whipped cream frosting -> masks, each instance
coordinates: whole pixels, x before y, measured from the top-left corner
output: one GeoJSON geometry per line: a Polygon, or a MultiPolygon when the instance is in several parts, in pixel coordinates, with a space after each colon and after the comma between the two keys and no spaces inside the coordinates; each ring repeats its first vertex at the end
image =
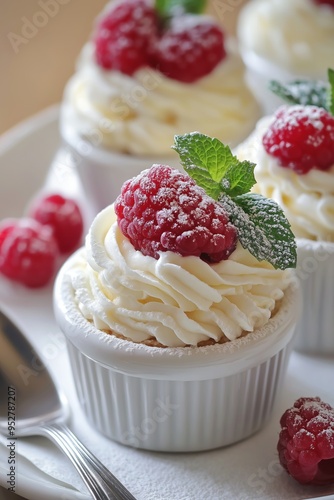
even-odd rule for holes
{"type": "Polygon", "coordinates": [[[334,26],[334,9],[324,4],[320,5],[312,0],[253,0],[246,5],[240,14],[238,26],[238,36],[242,50],[250,50],[289,71],[296,75],[327,80],[327,69],[333,66],[334,26]]]}
{"type": "Polygon", "coordinates": [[[96,142],[98,136],[98,145],[108,150],[139,156],[170,155],[175,134],[183,134],[195,130],[218,138],[233,147],[249,134],[259,116],[259,107],[244,81],[244,65],[233,47],[228,48],[229,54],[215,69],[211,74],[189,85],[166,77],[158,71],[148,68],[143,68],[131,76],[115,71],[106,71],[95,64],[93,43],[89,42],[83,48],[76,72],[66,86],[61,111],[61,121],[75,130],[82,137],[96,142]]]}
{"type": "Polygon", "coordinates": [[[173,347],[198,344],[211,339],[215,342],[232,341],[247,332],[251,332],[267,323],[277,303],[282,297],[291,280],[290,271],[275,270],[267,261],[259,262],[239,244],[229,259],[216,264],[209,264],[196,257],[184,257],[172,252],[162,252],[158,260],[136,251],[130,241],[120,232],[112,204],[97,215],[87,236],[85,248],[80,251],[68,274],[78,306],[84,317],[98,328],[124,337],[135,342],[144,342],[152,338],[164,346],[173,347]]]}
{"type": "Polygon", "coordinates": [[[266,152],[262,144],[262,138],[273,119],[272,115],[261,119],[258,123],[255,130],[246,141],[239,145],[234,152],[242,160],[248,160],[256,163],[255,172],[256,184],[253,190],[269,198],[273,199],[282,207],[296,237],[322,241],[334,241],[334,164],[329,170],[323,171],[312,169],[306,174],[299,175],[288,168],[280,166],[278,160],[266,152]]]}

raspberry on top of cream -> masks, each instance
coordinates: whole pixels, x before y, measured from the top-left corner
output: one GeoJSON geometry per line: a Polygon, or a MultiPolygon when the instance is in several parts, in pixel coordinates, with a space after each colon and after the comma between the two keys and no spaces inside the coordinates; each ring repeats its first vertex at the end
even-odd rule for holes
{"type": "Polygon", "coordinates": [[[122,0],[107,6],[98,23],[93,38],[85,46],[79,59],[77,71],[66,86],[62,108],[62,123],[77,130],[79,135],[93,142],[98,134],[100,146],[113,151],[140,156],[171,155],[170,148],[175,133],[183,134],[192,129],[201,128],[206,134],[216,136],[233,146],[248,134],[259,114],[259,107],[244,80],[244,67],[232,40],[226,38],[221,28],[211,17],[200,14],[187,13],[172,15],[170,21],[158,22],[159,15],[150,0],[122,0]]]}
{"type": "Polygon", "coordinates": [[[273,202],[248,192],[254,182],[253,165],[248,162],[239,162],[223,144],[202,134],[195,133],[175,137],[175,148],[180,155],[183,165],[200,185],[196,184],[188,175],[166,166],[155,165],[124,184],[120,195],[115,202],[97,215],[87,236],[85,249],[80,252],[69,274],[78,306],[86,319],[93,322],[98,329],[134,342],[144,342],[150,345],[171,347],[231,341],[266,324],[273,313],[290,282],[290,267],[295,267],[296,251],[294,237],[281,209],[273,202]]]}
{"type": "Polygon", "coordinates": [[[309,84],[305,88],[305,82],[296,82],[283,86],[277,86],[279,93],[289,101],[307,103],[280,107],[274,116],[263,117],[259,122],[253,134],[236,149],[237,156],[241,159],[246,158],[256,163],[255,174],[257,183],[252,190],[275,200],[283,209],[297,237],[321,241],[334,241],[334,90],[334,71],[329,69],[330,87],[309,84]],[[316,106],[307,102],[318,102],[326,107],[316,106]]]}
{"type": "Polygon", "coordinates": [[[327,68],[333,65],[334,27],[334,3],[330,0],[322,2],[318,0],[253,0],[244,7],[240,15],[238,29],[238,36],[242,50],[251,51],[271,62],[296,75],[313,78],[325,78],[327,68]]]}

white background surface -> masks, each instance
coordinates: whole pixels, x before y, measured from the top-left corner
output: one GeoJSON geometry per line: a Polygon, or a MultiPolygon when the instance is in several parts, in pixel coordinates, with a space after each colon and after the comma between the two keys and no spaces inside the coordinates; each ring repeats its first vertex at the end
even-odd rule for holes
{"type": "MultiPolygon", "coordinates": [[[[222,500],[226,499],[243,500],[299,500],[334,492],[334,488],[315,488],[299,485],[284,473],[278,463],[276,451],[280,415],[300,396],[318,396],[334,406],[333,382],[334,378],[334,358],[307,357],[294,352],[290,362],[284,388],[269,424],[259,433],[246,440],[230,447],[209,452],[192,454],[169,454],[145,452],[121,446],[102,437],[89,426],[80,410],[74,390],[64,339],[53,319],[52,306],[52,285],[46,288],[32,291],[10,282],[0,276],[0,304],[21,327],[41,354],[52,373],[67,395],[72,408],[71,428],[78,436],[119,479],[124,482],[138,500],[222,500]]],[[[21,215],[27,202],[44,183],[50,164],[59,142],[57,131],[57,109],[51,109],[15,129],[0,140],[0,218],[21,215]]],[[[53,498],[59,500],[65,491],[65,499],[88,499],[84,486],[74,469],[58,450],[44,438],[31,438],[18,441],[17,445],[18,461],[17,492],[32,500],[53,498]]],[[[6,470],[6,450],[0,447],[0,484],[4,485],[6,470]]],[[[74,174],[64,169],[57,173],[56,182],[74,174]]],[[[70,183],[66,183],[67,189],[77,189],[76,179],[70,183]]]]}

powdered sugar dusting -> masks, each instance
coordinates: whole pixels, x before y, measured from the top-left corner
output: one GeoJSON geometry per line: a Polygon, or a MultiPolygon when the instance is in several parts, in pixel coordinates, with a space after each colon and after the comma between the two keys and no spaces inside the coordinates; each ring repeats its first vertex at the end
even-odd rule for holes
{"type": "Polygon", "coordinates": [[[324,402],[318,397],[301,397],[295,402],[293,407],[287,410],[283,415],[281,419],[281,431],[277,448],[282,466],[300,483],[317,484],[332,484],[334,479],[334,409],[328,404],[324,402]]]}
{"type": "Polygon", "coordinates": [[[323,82],[318,82],[304,81],[294,85],[293,84],[289,85],[289,90],[294,98],[299,100],[300,105],[306,105],[311,104],[315,106],[318,106],[322,104],[322,100],[320,95],[323,90],[323,82]],[[311,95],[312,103],[309,102],[310,98],[310,94],[311,95]]]}
{"type": "Polygon", "coordinates": [[[330,87],[327,82],[323,82],[322,80],[298,80],[284,84],[283,84],[275,80],[270,83],[270,89],[280,97],[292,104],[299,104],[304,106],[309,105],[326,108],[327,106],[328,94],[330,87]]]}
{"type": "Polygon", "coordinates": [[[286,130],[286,129],[290,130],[299,127],[301,118],[305,125],[310,125],[316,130],[321,130],[325,127],[321,119],[324,115],[324,109],[314,106],[307,106],[297,105],[290,108],[288,115],[282,114],[279,112],[276,114],[277,118],[275,122],[275,126],[278,130],[282,129],[286,130]]]}
{"type": "Polygon", "coordinates": [[[121,231],[131,242],[136,249],[159,260],[160,252],[170,251],[178,253],[184,256],[190,255],[199,257],[209,262],[218,262],[227,258],[235,250],[237,239],[236,230],[229,220],[224,208],[207,195],[203,188],[199,186],[188,175],[167,166],[153,165],[151,169],[146,170],[124,185],[122,192],[115,203],[115,210],[121,231]]]}
{"type": "Polygon", "coordinates": [[[101,18],[98,24],[95,36],[95,55],[97,63],[104,69],[111,69],[119,71],[125,74],[131,75],[141,67],[148,65],[149,61],[148,51],[157,33],[157,18],[153,6],[144,0],[129,0],[126,2],[115,2],[112,6],[101,18]]]}
{"type": "Polygon", "coordinates": [[[210,74],[226,55],[224,44],[224,37],[221,28],[214,20],[204,16],[192,15],[188,14],[173,18],[168,29],[162,35],[157,42],[154,48],[152,58],[156,67],[164,74],[169,77],[187,83],[191,83],[210,74]]]}
{"type": "Polygon", "coordinates": [[[290,168],[300,174],[304,174],[313,168],[324,170],[328,169],[334,164],[334,117],[329,114],[325,109],[315,106],[308,106],[297,105],[288,107],[282,106],[276,113],[273,121],[264,135],[262,142],[267,153],[277,158],[280,162],[281,166],[290,168]]]}
{"type": "Polygon", "coordinates": [[[278,205],[272,200],[254,194],[250,194],[246,197],[239,197],[237,205],[230,197],[224,195],[220,198],[220,202],[229,215],[230,219],[238,229],[238,233],[239,239],[244,248],[246,248],[260,261],[268,261],[276,268],[285,269],[292,266],[296,259],[296,243],[291,240],[291,230],[289,224],[282,215],[282,211],[278,205]]]}

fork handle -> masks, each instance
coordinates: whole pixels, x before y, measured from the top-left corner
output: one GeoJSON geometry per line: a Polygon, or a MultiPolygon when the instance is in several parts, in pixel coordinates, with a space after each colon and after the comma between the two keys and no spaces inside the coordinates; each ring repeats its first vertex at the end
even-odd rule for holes
{"type": "Polygon", "coordinates": [[[137,500],[115,476],[86,448],[65,424],[56,424],[44,425],[38,429],[38,433],[51,439],[68,457],[72,462],[78,471],[92,496],[96,500],[137,500]]]}

